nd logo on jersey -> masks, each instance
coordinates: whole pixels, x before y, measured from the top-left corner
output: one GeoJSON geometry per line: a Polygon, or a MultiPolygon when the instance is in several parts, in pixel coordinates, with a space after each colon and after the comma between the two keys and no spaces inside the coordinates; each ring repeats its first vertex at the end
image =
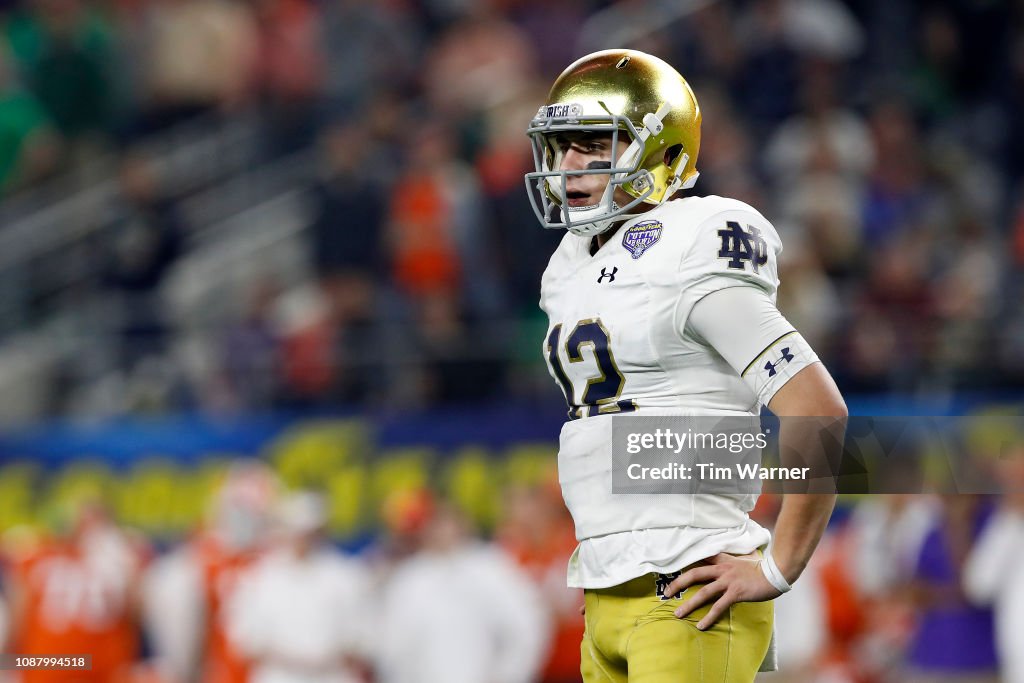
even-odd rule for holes
{"type": "Polygon", "coordinates": [[[748,226],[749,230],[745,232],[737,221],[728,221],[725,229],[718,230],[718,235],[721,239],[721,246],[717,257],[729,259],[727,267],[731,269],[745,270],[745,261],[750,262],[754,273],[758,273],[760,266],[767,264],[768,254],[767,243],[761,235],[760,230],[752,226],[748,226]]]}

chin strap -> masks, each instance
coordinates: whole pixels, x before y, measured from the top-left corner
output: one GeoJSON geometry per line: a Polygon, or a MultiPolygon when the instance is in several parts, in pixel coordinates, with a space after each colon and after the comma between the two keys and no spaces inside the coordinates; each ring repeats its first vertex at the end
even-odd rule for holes
{"type": "MultiPolygon", "coordinates": [[[[570,224],[567,229],[574,234],[581,236],[593,236],[605,232],[615,223],[619,221],[628,219],[630,216],[620,216],[603,220],[586,221],[584,216],[575,216],[584,219],[577,225],[570,224]]],[[[612,201],[610,213],[616,212],[621,208],[616,202],[612,201]]],[[[573,209],[563,209],[563,220],[568,222],[569,214],[573,209]]],[[[578,212],[591,211],[601,208],[600,206],[577,209],[578,212]]]]}
{"type": "Polygon", "coordinates": [[[696,183],[699,177],[700,173],[695,170],[694,171],[691,176],[683,183],[681,179],[677,177],[675,182],[677,182],[681,185],[676,189],[689,189],[693,187],[696,183]]]}
{"type": "MultiPolygon", "coordinates": [[[[675,175],[667,186],[665,196],[669,197],[677,191],[683,189],[689,189],[694,186],[699,176],[699,172],[694,171],[690,177],[684,183],[680,175],[675,175]]],[[[684,169],[688,163],[689,157],[688,153],[683,153],[678,166],[680,169],[684,169]]]]}

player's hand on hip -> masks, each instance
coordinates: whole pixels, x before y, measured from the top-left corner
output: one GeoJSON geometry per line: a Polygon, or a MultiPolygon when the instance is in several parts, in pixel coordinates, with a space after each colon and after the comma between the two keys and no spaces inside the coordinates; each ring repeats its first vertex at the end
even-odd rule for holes
{"type": "Polygon", "coordinates": [[[674,613],[677,618],[683,618],[709,602],[714,601],[709,611],[697,624],[698,629],[705,630],[713,625],[730,606],[738,602],[757,602],[771,600],[781,595],[780,591],[771,585],[761,570],[759,556],[755,554],[742,557],[721,553],[706,560],[706,564],[688,570],[672,581],[664,593],[673,596],[695,584],[705,584],[681,603],[674,613]]]}

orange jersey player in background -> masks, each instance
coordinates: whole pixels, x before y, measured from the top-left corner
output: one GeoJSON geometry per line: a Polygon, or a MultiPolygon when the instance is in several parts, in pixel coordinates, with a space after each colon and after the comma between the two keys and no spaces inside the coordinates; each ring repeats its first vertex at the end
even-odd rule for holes
{"type": "Polygon", "coordinates": [[[228,637],[225,622],[225,607],[237,586],[239,577],[262,556],[258,545],[243,547],[233,547],[211,534],[206,534],[195,541],[196,557],[200,567],[207,618],[205,652],[202,665],[203,671],[200,680],[206,683],[245,683],[248,679],[249,667],[247,661],[232,645],[228,637]]]}
{"type": "Polygon", "coordinates": [[[537,485],[512,487],[505,492],[503,516],[496,533],[496,540],[533,581],[543,595],[554,628],[550,648],[539,681],[543,683],[574,683],[580,680],[580,665],[579,644],[584,634],[584,619],[580,611],[583,600],[583,590],[566,587],[564,578],[566,559],[576,547],[572,520],[562,501],[557,479],[537,485]]]}
{"type": "Polygon", "coordinates": [[[147,577],[144,593],[147,628],[151,636],[155,662],[164,679],[172,681],[198,681],[202,683],[246,683],[249,679],[249,662],[230,642],[227,631],[227,607],[242,575],[262,556],[269,539],[269,522],[278,487],[276,479],[265,465],[256,461],[243,461],[232,466],[211,502],[207,521],[194,537],[180,547],[158,559],[147,577]]]}
{"type": "Polygon", "coordinates": [[[74,672],[29,670],[19,672],[19,680],[25,683],[47,683],[51,681],[113,682],[128,681],[139,654],[137,595],[140,573],[149,553],[146,545],[117,526],[102,507],[94,502],[86,502],[75,507],[65,518],[66,530],[8,557],[6,579],[11,605],[11,652],[24,655],[92,655],[91,670],[74,672]]]}

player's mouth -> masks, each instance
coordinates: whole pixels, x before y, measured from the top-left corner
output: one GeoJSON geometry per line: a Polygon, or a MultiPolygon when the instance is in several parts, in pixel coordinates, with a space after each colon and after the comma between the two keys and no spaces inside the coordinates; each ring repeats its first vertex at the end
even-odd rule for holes
{"type": "Polygon", "coordinates": [[[576,191],[570,191],[566,193],[567,204],[570,208],[579,208],[591,206],[593,205],[590,194],[576,191]]]}

